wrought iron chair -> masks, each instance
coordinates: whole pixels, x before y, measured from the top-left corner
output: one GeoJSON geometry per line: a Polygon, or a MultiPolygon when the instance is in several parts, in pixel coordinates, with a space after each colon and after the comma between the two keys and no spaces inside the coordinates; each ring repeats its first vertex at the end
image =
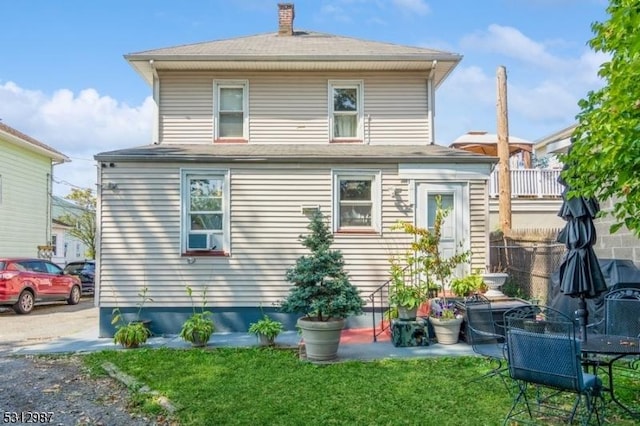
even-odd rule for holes
{"type": "Polygon", "coordinates": [[[605,295],[604,304],[604,325],[606,334],[634,337],[640,337],[640,289],[630,288],[621,288],[610,292],[605,295]]]}
{"type": "MultiPolygon", "coordinates": [[[[640,288],[620,288],[608,292],[604,298],[603,320],[588,326],[609,335],[633,337],[640,338],[640,288]]],[[[617,357],[598,354],[592,354],[583,359],[583,365],[600,375],[604,379],[608,379],[609,389],[629,389],[624,383],[628,380],[632,383],[636,381],[640,374],[640,356],[629,356],[617,362],[617,357]]],[[[640,415],[636,409],[636,415],[640,415]]],[[[631,390],[631,394],[635,393],[631,390]]]]}
{"type": "Polygon", "coordinates": [[[559,417],[571,423],[578,414],[582,424],[588,424],[594,414],[599,425],[603,422],[604,406],[601,380],[597,376],[582,372],[580,342],[576,337],[576,324],[575,320],[552,308],[539,305],[513,308],[504,314],[506,332],[509,375],[517,382],[519,391],[505,420],[505,425],[515,421],[525,422],[537,422],[550,416],[559,417]],[[567,394],[576,395],[572,404],[566,398],[567,394]],[[535,398],[535,405],[529,401],[535,398]]]}
{"type": "Polygon", "coordinates": [[[466,333],[467,343],[471,344],[474,352],[497,364],[490,371],[475,380],[478,380],[494,376],[499,376],[509,391],[509,385],[505,379],[507,375],[505,344],[504,332],[501,334],[498,332],[490,300],[481,295],[477,294],[472,296],[465,301],[466,311],[465,317],[466,325],[466,333]]]}

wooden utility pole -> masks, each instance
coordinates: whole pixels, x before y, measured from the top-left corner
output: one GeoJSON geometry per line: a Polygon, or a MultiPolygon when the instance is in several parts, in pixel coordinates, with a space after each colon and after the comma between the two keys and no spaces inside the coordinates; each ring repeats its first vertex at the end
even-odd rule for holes
{"type": "Polygon", "coordinates": [[[506,237],[511,233],[511,220],[512,216],[511,199],[511,189],[509,159],[509,148],[508,115],[507,100],[507,85],[506,68],[503,66],[499,66],[497,72],[497,134],[498,138],[497,145],[497,151],[499,159],[499,217],[501,230],[506,237]]]}

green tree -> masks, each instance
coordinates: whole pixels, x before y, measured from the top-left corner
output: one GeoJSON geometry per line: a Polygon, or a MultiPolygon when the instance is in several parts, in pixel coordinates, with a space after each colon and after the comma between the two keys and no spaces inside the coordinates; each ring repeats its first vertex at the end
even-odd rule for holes
{"type": "Polygon", "coordinates": [[[599,73],[605,84],[601,89],[588,92],[586,98],[579,101],[581,111],[577,117],[578,122],[570,152],[561,158],[567,166],[562,175],[571,189],[568,196],[594,197],[601,201],[612,199],[615,203],[612,212],[615,222],[610,231],[615,232],[623,225],[640,238],[640,82],[638,78],[640,72],[640,0],[611,0],[607,9],[608,20],[591,24],[594,35],[589,44],[593,50],[610,55],[610,59],[601,65],[599,73]]]}
{"type": "Polygon", "coordinates": [[[361,314],[364,303],[357,288],[350,283],[348,275],[344,269],[345,263],[341,251],[330,249],[333,240],[333,236],[320,211],[316,211],[313,216],[308,226],[310,234],[300,237],[303,246],[310,250],[311,254],[302,256],[297,259],[296,264],[286,271],[286,280],[294,284],[285,300],[281,302],[281,311],[289,313],[296,312],[324,321],[361,314]]]}
{"type": "Polygon", "coordinates": [[[86,256],[91,259],[95,258],[96,248],[95,249],[96,223],[95,213],[96,211],[96,198],[93,194],[91,189],[72,189],[70,194],[64,198],[74,202],[83,212],[79,214],[67,213],[61,216],[60,220],[72,227],[69,231],[70,234],[84,243],[88,247],[86,256]]]}

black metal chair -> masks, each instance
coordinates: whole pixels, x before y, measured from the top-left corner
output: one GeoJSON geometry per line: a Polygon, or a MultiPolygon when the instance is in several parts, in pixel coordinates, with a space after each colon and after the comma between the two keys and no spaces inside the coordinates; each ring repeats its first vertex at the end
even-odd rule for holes
{"type": "Polygon", "coordinates": [[[502,334],[498,333],[497,327],[490,300],[480,294],[472,296],[465,300],[465,314],[466,328],[465,330],[467,342],[471,344],[474,352],[497,364],[490,371],[475,380],[478,380],[494,376],[499,376],[509,391],[509,385],[506,380],[507,374],[505,344],[505,340],[504,331],[502,334]]]}
{"type": "Polygon", "coordinates": [[[607,334],[634,337],[640,337],[640,289],[630,288],[622,288],[611,291],[605,295],[604,304],[604,319],[605,333],[607,334]]]}
{"type": "Polygon", "coordinates": [[[580,342],[576,335],[576,321],[561,312],[546,306],[532,305],[512,309],[504,313],[506,334],[509,374],[518,384],[519,391],[507,416],[504,423],[521,422],[525,423],[548,422],[550,416],[559,417],[571,424],[578,414],[582,424],[588,424],[594,415],[599,425],[603,422],[604,405],[601,380],[597,376],[582,372],[580,342]],[[565,397],[569,394],[576,395],[572,403],[565,397]],[[535,399],[535,406],[530,400],[535,399]]]}
{"type": "MultiPolygon", "coordinates": [[[[604,297],[603,316],[601,321],[587,326],[608,335],[634,337],[640,338],[640,288],[620,288],[609,291],[604,297]]],[[[634,383],[638,380],[640,369],[640,356],[630,356],[618,361],[615,357],[599,354],[591,354],[583,359],[583,364],[586,368],[598,373],[606,382],[608,378],[609,387],[617,389],[618,393],[622,389],[628,389],[628,394],[635,394],[634,390],[625,385],[626,382],[634,383]]],[[[637,409],[635,415],[640,415],[637,409]]]]}

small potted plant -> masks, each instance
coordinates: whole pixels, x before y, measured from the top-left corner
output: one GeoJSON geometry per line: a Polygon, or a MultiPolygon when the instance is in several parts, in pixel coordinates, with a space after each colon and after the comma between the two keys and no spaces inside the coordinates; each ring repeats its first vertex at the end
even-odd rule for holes
{"type": "Polygon", "coordinates": [[[407,320],[412,321],[416,319],[418,309],[427,299],[428,293],[426,287],[418,283],[411,282],[411,277],[406,277],[404,271],[397,258],[393,257],[390,261],[390,273],[391,277],[389,291],[389,301],[392,306],[396,308],[397,312],[397,317],[402,320],[407,320]]]}
{"type": "Polygon", "coordinates": [[[254,323],[251,323],[248,332],[257,336],[258,339],[261,346],[273,346],[275,342],[275,338],[283,331],[283,325],[282,323],[271,318],[267,315],[263,313],[263,318],[254,323]]]}
{"type": "Polygon", "coordinates": [[[478,273],[474,273],[461,277],[454,278],[451,282],[451,290],[453,294],[459,297],[466,297],[471,295],[477,292],[481,292],[486,289],[486,284],[485,284],[482,276],[478,273]]]}
{"type": "Polygon", "coordinates": [[[149,321],[141,320],[140,315],[146,301],[153,301],[147,294],[148,288],[145,286],[138,295],[142,299],[137,305],[138,309],[134,319],[127,322],[119,307],[114,308],[112,312],[112,319],[111,324],[115,325],[116,331],[114,335],[114,343],[119,344],[126,348],[136,348],[145,343],[152,334],[148,326],[149,321]]]}
{"type": "Polygon", "coordinates": [[[205,310],[206,300],[206,287],[203,291],[203,302],[199,312],[196,309],[193,299],[193,290],[187,285],[186,290],[192,302],[193,314],[184,322],[181,330],[179,336],[186,341],[191,342],[194,347],[202,347],[206,346],[208,341],[215,330],[215,326],[211,317],[212,313],[205,310]]]}

